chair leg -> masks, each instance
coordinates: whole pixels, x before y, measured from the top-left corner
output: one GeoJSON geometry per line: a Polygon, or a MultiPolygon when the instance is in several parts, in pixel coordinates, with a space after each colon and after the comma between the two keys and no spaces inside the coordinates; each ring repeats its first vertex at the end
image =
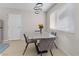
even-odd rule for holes
{"type": "Polygon", "coordinates": [[[51,49],[50,50],[51,56],[53,56],[51,49]]]}
{"type": "Polygon", "coordinates": [[[42,53],[40,53],[41,55],[42,57],[42,53]]]}
{"type": "Polygon", "coordinates": [[[35,45],[36,47],[36,43],[34,43],[35,45]]]}
{"type": "Polygon", "coordinates": [[[56,44],[55,43],[54,41],[54,47],[55,45],[56,49],[58,48],[56,44]]]}
{"type": "Polygon", "coordinates": [[[24,55],[28,46],[28,44],[27,44],[24,50],[23,55],[24,55]]]}

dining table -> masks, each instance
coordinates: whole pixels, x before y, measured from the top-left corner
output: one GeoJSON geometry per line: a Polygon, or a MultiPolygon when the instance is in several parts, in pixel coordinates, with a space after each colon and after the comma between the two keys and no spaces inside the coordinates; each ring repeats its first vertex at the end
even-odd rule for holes
{"type": "MultiPolygon", "coordinates": [[[[40,43],[40,40],[46,40],[50,39],[55,40],[53,39],[57,36],[51,34],[50,32],[45,31],[41,33],[39,32],[26,32],[25,35],[27,36],[28,40],[37,40],[37,43],[40,43]]],[[[38,48],[38,45],[35,45],[38,55],[40,52],[38,48]]],[[[47,50],[43,51],[44,53],[48,51],[45,51],[47,50]]]]}

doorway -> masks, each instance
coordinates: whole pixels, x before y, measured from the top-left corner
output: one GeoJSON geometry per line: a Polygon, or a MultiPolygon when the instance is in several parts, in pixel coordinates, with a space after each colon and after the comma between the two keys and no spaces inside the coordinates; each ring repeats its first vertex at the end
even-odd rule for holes
{"type": "Polygon", "coordinates": [[[11,40],[17,40],[21,39],[21,32],[22,26],[21,19],[21,15],[17,14],[9,14],[8,18],[9,16],[8,21],[8,39],[11,40]]]}

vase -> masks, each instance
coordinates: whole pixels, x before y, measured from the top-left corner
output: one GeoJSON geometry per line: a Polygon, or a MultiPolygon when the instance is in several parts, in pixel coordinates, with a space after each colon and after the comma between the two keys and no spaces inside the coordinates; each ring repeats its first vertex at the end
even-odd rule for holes
{"type": "Polygon", "coordinates": [[[42,33],[42,29],[40,29],[40,33],[42,33]]]}

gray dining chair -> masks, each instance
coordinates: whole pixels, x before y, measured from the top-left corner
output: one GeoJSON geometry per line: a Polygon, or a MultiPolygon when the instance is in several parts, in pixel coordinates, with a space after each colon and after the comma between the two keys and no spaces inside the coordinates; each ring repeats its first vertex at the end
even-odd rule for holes
{"type": "Polygon", "coordinates": [[[57,38],[57,32],[51,32],[51,34],[56,36],[54,39],[54,45],[57,49],[58,48],[55,42],[57,38]]]}
{"type": "Polygon", "coordinates": [[[24,55],[28,46],[30,43],[34,43],[36,46],[37,40],[28,40],[27,36],[24,34],[23,33],[25,40],[26,44],[23,54],[24,55]]]}
{"type": "Polygon", "coordinates": [[[42,54],[42,51],[50,51],[50,52],[53,57],[53,54],[51,50],[52,48],[53,50],[53,46],[54,40],[50,39],[44,39],[39,41],[41,42],[38,44],[38,48],[41,53],[40,53],[42,57],[43,52],[42,54]]]}

